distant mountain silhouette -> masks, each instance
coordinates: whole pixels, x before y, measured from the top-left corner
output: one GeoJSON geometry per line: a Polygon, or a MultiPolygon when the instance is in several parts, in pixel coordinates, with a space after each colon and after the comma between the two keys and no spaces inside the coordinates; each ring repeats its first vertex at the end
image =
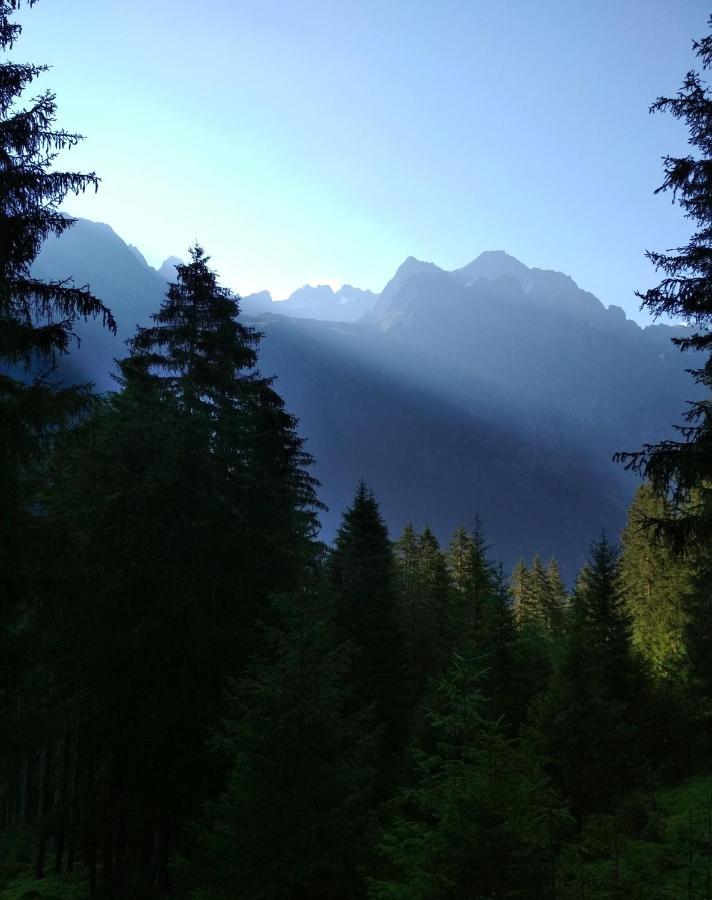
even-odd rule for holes
{"type": "MultiPolygon", "coordinates": [[[[563,273],[529,268],[504,253],[484,253],[467,266],[452,273],[409,259],[402,265],[369,314],[369,321],[415,350],[427,354],[445,371],[456,368],[486,383],[527,429],[545,437],[553,428],[564,429],[608,458],[617,450],[659,437],[678,417],[683,398],[694,392],[682,358],[672,348],[669,338],[682,330],[668,327],[641,328],[614,305],[608,308],[563,273]]],[[[467,378],[461,388],[454,379],[451,396],[471,403],[471,394],[467,378]]]]}
{"type": "Polygon", "coordinates": [[[174,282],[176,279],[176,265],[183,265],[183,260],[175,256],[170,256],[165,259],[157,271],[167,282],[174,282]]]}
{"type": "MultiPolygon", "coordinates": [[[[668,342],[675,330],[665,326],[639,327],[617,307],[606,307],[562,273],[530,268],[503,252],[487,252],[453,273],[411,257],[403,263],[379,296],[350,287],[304,286],[285,301],[275,303],[267,291],[242,298],[241,310],[264,334],[259,358],[263,373],[277,375],[277,388],[300,421],[300,429],[317,461],[315,473],[322,483],[320,495],[330,510],[322,516],[324,539],[331,539],[359,477],[371,483],[395,536],[410,518],[418,528],[428,523],[444,541],[455,526],[482,516],[493,551],[510,566],[518,555],[558,556],[570,580],[586,554],[589,540],[603,529],[616,538],[636,481],[609,460],[614,450],[634,448],[666,434],[695,390],[683,367],[691,365],[668,342]]],[[[81,346],[71,360],[72,376],[94,380],[98,390],[111,389],[112,360],[125,352],[121,342],[160,307],[167,281],[105,225],[81,221],[60,239],[48,239],[34,267],[44,278],[74,276],[77,283],[87,283],[113,310],[120,326],[117,340],[91,322],[80,324],[81,346]]]]}
{"type": "Polygon", "coordinates": [[[322,321],[353,322],[357,321],[372,308],[377,298],[376,294],[368,290],[362,290],[349,285],[342,286],[337,292],[328,285],[306,285],[296,291],[283,301],[275,302],[267,291],[245,296],[242,301],[242,309],[247,314],[255,315],[267,312],[299,318],[317,319],[322,321]]]}
{"type": "Polygon", "coordinates": [[[113,336],[94,321],[76,323],[76,332],[81,342],[72,355],[71,365],[73,376],[94,381],[99,391],[114,389],[115,385],[109,374],[115,370],[113,359],[125,355],[124,341],[133,334],[136,324],[146,324],[165,293],[166,280],[146,263],[139,251],[125,243],[109,226],[80,219],[59,238],[51,237],[45,242],[33,266],[32,273],[44,279],[72,277],[77,285],[87,285],[113,309],[117,310],[117,337],[113,336]]]}
{"type": "Polygon", "coordinates": [[[522,263],[514,257],[502,251],[485,251],[468,264],[460,269],[453,271],[452,275],[461,283],[466,286],[473,284],[479,278],[490,280],[510,275],[521,281],[525,279],[530,270],[522,263]]]}

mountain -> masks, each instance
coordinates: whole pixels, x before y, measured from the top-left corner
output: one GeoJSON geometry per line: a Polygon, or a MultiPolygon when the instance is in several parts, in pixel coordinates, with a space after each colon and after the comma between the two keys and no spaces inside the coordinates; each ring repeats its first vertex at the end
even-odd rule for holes
{"type": "Polygon", "coordinates": [[[32,267],[32,274],[44,279],[72,279],[76,285],[87,285],[117,313],[117,337],[113,336],[94,321],[78,322],[75,329],[81,343],[73,351],[70,366],[77,380],[93,380],[99,392],[115,388],[110,372],[114,371],[113,359],[125,355],[123,342],[133,334],[137,324],[146,324],[151,314],[157,310],[166,289],[166,280],[147,264],[141,255],[117,236],[109,226],[80,219],[59,238],[52,236],[46,240],[32,267]]]}
{"type": "Polygon", "coordinates": [[[366,319],[373,321],[383,317],[388,312],[396,312],[399,305],[407,309],[407,297],[402,297],[403,290],[411,279],[415,279],[419,276],[435,275],[444,272],[432,263],[420,261],[411,256],[402,263],[376,300],[371,310],[364,315],[366,319]]]}
{"type": "MultiPolygon", "coordinates": [[[[242,298],[241,311],[264,335],[260,350],[260,370],[276,376],[276,387],[298,419],[322,485],[320,496],[330,509],[322,517],[324,539],[331,540],[359,477],[372,484],[394,536],[411,519],[417,529],[429,524],[444,542],[455,526],[482,516],[494,554],[510,566],[518,556],[556,555],[570,579],[602,528],[616,538],[637,481],[610,460],[616,450],[637,448],[646,440],[665,436],[695,389],[683,368],[694,360],[681,358],[668,341],[676,331],[663,325],[642,329],[615,307],[608,308],[561,273],[527,267],[509,255],[491,251],[452,273],[411,257],[402,264],[379,296],[353,288],[305,287],[278,304],[266,291],[242,298]],[[365,308],[357,322],[333,318],[351,303],[365,308]]],[[[160,306],[167,282],[106,226],[82,221],[60,238],[47,240],[34,268],[42,277],[73,277],[88,285],[112,307],[120,326],[117,340],[92,323],[80,323],[81,346],[71,360],[73,377],[95,380],[99,391],[111,388],[112,360],[124,352],[121,343],[160,306]]]]}
{"type": "Polygon", "coordinates": [[[362,290],[349,285],[343,285],[337,292],[329,285],[306,285],[292,293],[285,301],[274,302],[267,290],[242,297],[242,308],[245,313],[256,314],[267,312],[298,318],[304,318],[338,322],[355,322],[362,318],[374,305],[377,295],[368,290],[362,290]]]}
{"type": "Polygon", "coordinates": [[[262,291],[260,292],[245,296],[240,299],[240,308],[243,314],[250,316],[256,316],[261,315],[266,312],[271,312],[278,305],[273,301],[269,291],[262,291]]]}
{"type": "Polygon", "coordinates": [[[174,282],[176,279],[176,266],[183,264],[183,260],[175,256],[170,256],[165,259],[157,271],[167,282],[174,282]]]}
{"type": "Polygon", "coordinates": [[[369,316],[370,322],[413,351],[427,354],[442,372],[457,370],[466,374],[452,380],[451,399],[472,403],[471,377],[489,385],[501,404],[518,417],[519,425],[538,439],[564,432],[577,438],[602,460],[609,459],[616,450],[634,448],[670,429],[667,423],[677,420],[684,398],[695,392],[680,356],[671,350],[670,337],[683,330],[662,326],[644,329],[628,319],[619,307],[607,307],[563,273],[528,268],[505,254],[484,254],[465,267],[452,273],[408,259],[380,296],[369,316]]]}
{"type": "Polygon", "coordinates": [[[453,276],[461,283],[466,286],[473,284],[479,278],[492,280],[506,275],[510,275],[520,281],[524,280],[529,271],[527,267],[514,257],[502,251],[485,251],[464,267],[452,272],[453,276]]]}

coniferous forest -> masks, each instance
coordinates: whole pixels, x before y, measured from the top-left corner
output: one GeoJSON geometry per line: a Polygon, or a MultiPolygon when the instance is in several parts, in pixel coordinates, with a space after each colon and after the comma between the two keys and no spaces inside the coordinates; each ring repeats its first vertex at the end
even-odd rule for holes
{"type": "MultiPolygon", "coordinates": [[[[554,558],[521,559],[510,574],[489,553],[485,521],[453,522],[452,540],[443,547],[429,528],[390,535],[369,484],[358,483],[332,547],[319,542],[319,491],[297,422],[260,366],[260,333],[241,319],[239,298],[221,285],[203,248],[194,245],[151,322],[132,336],[114,390],[104,395],[60,379],[58,366],[72,349],[75,323],[90,317],[115,330],[113,313],[85,287],[34,278],[29,269],[45,239],[73,226],[60,207],[67,195],[97,188],[97,176],[55,169],[55,158],[81,138],[62,129],[51,91],[26,100],[43,64],[0,63],[0,898],[104,898],[457,900],[495,898],[712,898],[712,407],[708,398],[691,404],[675,439],[620,453],[620,461],[643,476],[622,535],[600,534],[573,586],[564,583],[554,558]]],[[[712,35],[695,44],[698,65],[672,98],[659,98],[653,109],[680,119],[690,132],[691,156],[665,159],[663,191],[670,191],[694,227],[687,246],[649,256],[663,279],[640,297],[650,312],[686,319],[696,330],[678,344],[708,355],[693,379],[712,388],[712,99],[702,77],[712,62],[712,35]]],[[[7,53],[20,37],[19,0],[0,0],[0,46],[7,53]]]]}

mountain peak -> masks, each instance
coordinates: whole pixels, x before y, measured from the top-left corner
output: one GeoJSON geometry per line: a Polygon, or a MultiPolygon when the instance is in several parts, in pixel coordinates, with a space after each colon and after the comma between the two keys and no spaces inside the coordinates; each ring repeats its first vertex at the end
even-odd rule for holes
{"type": "Polygon", "coordinates": [[[176,276],[176,266],[184,265],[184,261],[175,256],[168,256],[163,262],[157,271],[162,276],[168,281],[171,282],[175,280],[176,276]]]}
{"type": "Polygon", "coordinates": [[[472,284],[478,279],[494,280],[504,276],[511,276],[521,282],[531,270],[516,258],[501,250],[489,250],[483,252],[467,265],[452,272],[453,276],[463,284],[468,285],[472,284]]]}
{"type": "Polygon", "coordinates": [[[425,271],[431,271],[439,268],[434,263],[421,260],[411,255],[406,258],[396,271],[396,275],[399,273],[407,273],[425,271]]]}
{"type": "Polygon", "coordinates": [[[399,267],[392,278],[385,287],[379,296],[375,304],[368,314],[368,319],[377,319],[389,311],[393,299],[400,294],[401,290],[411,278],[422,275],[438,275],[450,278],[448,274],[433,263],[420,260],[410,255],[399,267]]]}

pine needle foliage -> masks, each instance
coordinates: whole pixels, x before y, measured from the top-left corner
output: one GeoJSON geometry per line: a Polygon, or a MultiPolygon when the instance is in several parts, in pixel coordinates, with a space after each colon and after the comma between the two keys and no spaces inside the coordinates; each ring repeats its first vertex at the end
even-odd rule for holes
{"type": "MultiPolygon", "coordinates": [[[[642,305],[656,317],[667,316],[682,319],[692,327],[691,334],[671,339],[683,351],[695,350],[708,355],[703,366],[689,370],[696,383],[704,387],[704,398],[690,401],[682,424],[677,426],[678,439],[645,444],[641,451],[617,453],[616,458],[647,478],[658,493],[671,497],[671,515],[665,518],[651,518],[649,524],[668,537],[675,549],[681,550],[693,543],[707,544],[712,537],[712,400],[709,393],[712,388],[712,204],[712,96],[709,85],[698,71],[690,70],[675,97],[659,97],[651,106],[651,112],[665,112],[688,125],[691,153],[682,157],[663,157],[664,180],[655,193],[668,192],[697,228],[686,245],[666,252],[649,251],[646,256],[664,277],[657,286],[638,294],[642,305]]],[[[712,66],[712,38],[711,34],[692,44],[704,72],[712,66]]]]}

